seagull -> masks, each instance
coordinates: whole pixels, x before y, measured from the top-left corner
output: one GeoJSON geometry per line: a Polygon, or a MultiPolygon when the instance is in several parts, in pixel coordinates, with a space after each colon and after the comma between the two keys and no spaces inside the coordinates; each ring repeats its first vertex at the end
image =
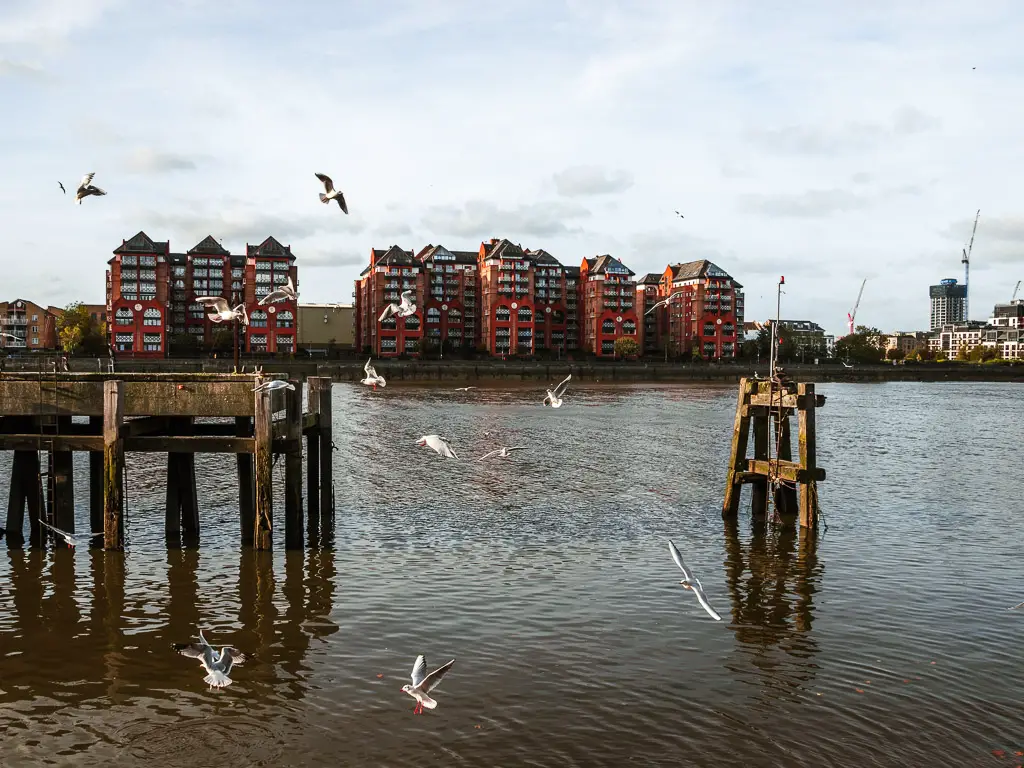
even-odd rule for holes
{"type": "Polygon", "coordinates": [[[215,323],[236,320],[240,320],[244,325],[248,325],[249,320],[247,312],[243,303],[232,309],[223,297],[197,297],[195,300],[196,303],[212,307],[213,312],[207,315],[210,320],[215,323]]]}
{"type": "Polygon", "coordinates": [[[378,385],[382,387],[386,387],[386,382],[383,376],[379,375],[371,364],[372,357],[371,359],[370,357],[364,367],[365,377],[360,383],[367,385],[372,385],[376,389],[378,385]]]}
{"type": "Polygon", "coordinates": [[[58,184],[64,194],[66,194],[66,190],[63,185],[59,180],[58,183],[58,184]]]}
{"type": "Polygon", "coordinates": [[[1009,610],[1013,610],[1018,609],[1022,607],[1024,607],[1024,602],[1022,602],[1008,609],[1009,610]]]}
{"type": "Polygon", "coordinates": [[[683,292],[681,291],[672,294],[667,298],[656,303],[646,312],[645,311],[645,316],[661,306],[667,306],[674,298],[683,294],[683,292]]]}
{"type": "Polygon", "coordinates": [[[80,545],[86,544],[88,540],[96,537],[100,537],[104,535],[103,531],[95,532],[88,536],[72,534],[57,528],[40,519],[38,522],[42,525],[45,526],[64,539],[70,549],[80,545]]]}
{"type": "Polygon", "coordinates": [[[253,389],[252,392],[271,392],[284,389],[295,391],[295,386],[286,380],[282,379],[273,379],[264,382],[253,389]]]}
{"type": "Polygon", "coordinates": [[[700,581],[693,574],[687,566],[683,563],[680,553],[670,539],[669,541],[669,547],[671,555],[684,574],[684,578],[680,583],[687,589],[693,591],[701,605],[712,618],[717,621],[721,621],[721,617],[708,603],[700,581]]]}
{"type": "Polygon", "coordinates": [[[556,409],[562,405],[562,397],[564,394],[571,378],[571,374],[555,387],[554,391],[547,389],[547,395],[544,399],[543,403],[556,409]]]}
{"type": "Polygon", "coordinates": [[[504,447],[488,453],[480,457],[477,461],[482,461],[493,456],[497,456],[500,458],[505,458],[509,457],[511,451],[520,450],[525,450],[525,447],[504,447]]]}
{"type": "Polygon", "coordinates": [[[314,174],[324,185],[327,194],[320,193],[319,197],[321,202],[328,205],[332,200],[336,200],[343,213],[348,214],[347,206],[342,192],[335,189],[331,178],[324,174],[318,172],[314,174]]]}
{"type": "Polygon", "coordinates": [[[413,290],[402,291],[400,304],[390,303],[384,310],[379,318],[379,322],[382,322],[392,315],[399,317],[406,317],[415,313],[417,308],[414,302],[413,290]]]}
{"type": "Polygon", "coordinates": [[[461,387],[455,388],[454,392],[455,391],[469,391],[469,390],[478,388],[479,387],[471,386],[467,386],[465,387],[461,387]]]}
{"type": "Polygon", "coordinates": [[[854,366],[844,361],[841,361],[843,366],[848,369],[852,369],[854,366]]]}
{"type": "Polygon", "coordinates": [[[191,658],[197,658],[208,673],[203,681],[212,687],[223,688],[232,684],[229,674],[235,664],[241,665],[249,658],[237,649],[229,646],[222,647],[220,654],[216,655],[214,648],[207,643],[200,629],[199,634],[200,642],[187,644],[176,643],[171,646],[182,655],[191,658]]]}
{"type": "Polygon", "coordinates": [[[95,195],[99,196],[108,194],[103,189],[93,186],[91,182],[96,172],[90,172],[83,177],[76,191],[76,203],[80,205],[83,199],[90,195],[95,195]]]}
{"type": "Polygon", "coordinates": [[[286,284],[272,291],[257,303],[262,305],[283,300],[290,300],[295,301],[297,298],[297,293],[291,276],[289,276],[286,284]]]}
{"type": "Polygon", "coordinates": [[[5,339],[17,341],[19,337],[13,334],[5,332],[0,332],[0,338],[5,339]]]}
{"type": "Polygon", "coordinates": [[[446,458],[459,458],[446,439],[435,434],[431,434],[420,438],[416,443],[419,447],[429,447],[442,456],[446,458]]]}
{"type": "Polygon", "coordinates": [[[424,655],[418,655],[415,661],[411,677],[413,685],[405,684],[401,690],[416,699],[417,703],[413,714],[422,714],[424,707],[434,710],[438,703],[428,695],[434,689],[439,685],[443,677],[455,662],[454,658],[430,674],[426,674],[426,663],[424,655]]]}
{"type": "Polygon", "coordinates": [[[678,216],[681,218],[685,218],[677,209],[675,212],[677,216],[678,216]]]}

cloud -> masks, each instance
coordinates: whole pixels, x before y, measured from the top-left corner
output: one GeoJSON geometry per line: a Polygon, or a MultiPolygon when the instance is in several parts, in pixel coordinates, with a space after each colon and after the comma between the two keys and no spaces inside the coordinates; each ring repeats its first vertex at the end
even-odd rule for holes
{"type": "Polygon", "coordinates": [[[0,59],[0,78],[6,77],[38,81],[43,81],[49,79],[48,73],[40,67],[22,62],[15,61],[8,59],[0,59]]]}
{"type": "Polygon", "coordinates": [[[123,167],[131,173],[150,174],[158,174],[182,170],[197,170],[197,164],[193,159],[176,153],[156,150],[152,148],[145,147],[132,150],[124,160],[123,167]]]}
{"type": "Polygon", "coordinates": [[[326,267],[365,266],[368,261],[368,253],[359,253],[349,250],[341,249],[337,250],[304,250],[296,254],[298,267],[326,267]]]}
{"type": "Polygon", "coordinates": [[[579,197],[619,193],[629,189],[634,183],[633,175],[629,171],[605,169],[599,166],[574,166],[554,175],[553,178],[557,192],[564,197],[579,197]]]}
{"type": "Polygon", "coordinates": [[[557,201],[532,203],[511,208],[503,208],[489,201],[475,200],[467,203],[463,206],[431,206],[422,217],[422,225],[440,237],[454,236],[469,237],[482,240],[492,236],[515,238],[521,236],[543,237],[570,233],[579,230],[569,226],[568,222],[590,216],[589,210],[577,204],[557,201]]]}
{"type": "MultiPolygon", "coordinates": [[[[187,250],[208,235],[225,241],[225,247],[235,253],[241,253],[245,243],[258,244],[269,236],[273,236],[284,245],[303,240],[333,229],[333,222],[321,215],[291,215],[259,211],[236,211],[219,214],[188,210],[175,212],[149,211],[133,216],[136,228],[146,231],[148,235],[159,240],[171,239],[173,249],[187,250]]],[[[362,228],[358,224],[347,228],[349,232],[358,231],[362,228]]]]}
{"type": "Polygon", "coordinates": [[[107,12],[119,6],[125,0],[19,0],[5,0],[5,13],[0,19],[0,44],[39,46],[65,42],[74,33],[92,26],[107,12]]]}
{"type": "MultiPolygon", "coordinates": [[[[985,270],[1002,264],[1013,264],[1019,267],[1024,265],[1024,216],[1002,216],[986,217],[983,213],[979,218],[978,227],[971,253],[971,270],[985,270]]],[[[956,243],[956,247],[949,249],[959,256],[961,248],[966,248],[970,239],[974,221],[973,217],[957,219],[949,224],[943,232],[943,237],[956,243]]],[[[941,254],[949,261],[949,250],[941,254]]]]}
{"type": "Polygon", "coordinates": [[[382,241],[387,239],[390,243],[395,239],[412,235],[413,231],[412,227],[408,224],[404,222],[391,222],[378,225],[374,228],[374,236],[382,241]]]}
{"type": "Polygon", "coordinates": [[[805,155],[828,155],[873,149],[889,141],[927,132],[938,128],[941,124],[938,119],[928,115],[913,107],[906,106],[897,110],[887,122],[849,121],[833,128],[792,124],[784,127],[754,129],[747,132],[747,137],[762,148],[775,152],[805,155]]]}
{"type": "Polygon", "coordinates": [[[900,196],[919,196],[923,190],[920,185],[907,184],[898,187],[884,188],[870,196],[853,193],[848,190],[838,188],[810,190],[796,194],[746,194],[739,198],[738,206],[741,211],[772,216],[803,218],[824,218],[834,214],[867,209],[888,199],[900,196]]]}

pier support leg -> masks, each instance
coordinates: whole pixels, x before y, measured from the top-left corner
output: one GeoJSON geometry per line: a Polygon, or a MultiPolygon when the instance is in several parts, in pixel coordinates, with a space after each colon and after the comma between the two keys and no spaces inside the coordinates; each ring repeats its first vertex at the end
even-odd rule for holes
{"type": "MultiPolygon", "coordinates": [[[[750,408],[754,434],[754,459],[760,461],[767,461],[769,457],[769,435],[770,426],[768,408],[761,406],[755,406],[750,408]]],[[[752,490],[752,515],[755,519],[765,517],[767,513],[769,484],[767,477],[759,477],[751,480],[752,490]]]]}
{"type": "MultiPolygon", "coordinates": [[[[797,495],[796,488],[784,482],[775,492],[775,503],[777,511],[785,526],[789,527],[795,523],[798,512],[797,507],[797,495]]],[[[792,462],[792,454],[790,424],[791,409],[783,409],[781,417],[777,414],[773,417],[774,421],[773,428],[777,441],[776,454],[781,461],[792,462]]]]}
{"type": "MultiPolygon", "coordinates": [[[[180,484],[179,495],[181,506],[181,523],[183,544],[187,547],[196,547],[199,543],[200,530],[194,453],[179,454],[179,474],[180,484]]],[[[183,420],[182,428],[186,435],[194,433],[194,422],[192,417],[183,420]]]]}
{"type": "MultiPolygon", "coordinates": [[[[90,522],[89,533],[104,531],[103,451],[89,451],[89,518],[90,522]]],[[[103,434],[103,416],[89,416],[90,429],[97,434],[103,434]]],[[[98,537],[90,542],[91,547],[100,546],[103,542],[98,537]]]]}
{"type": "Polygon", "coordinates": [[[285,390],[286,402],[286,434],[288,443],[285,454],[285,549],[303,549],[302,480],[302,390],[301,381],[292,381],[295,390],[285,390]]]}
{"type": "MultiPolygon", "coordinates": [[[[254,427],[255,449],[254,461],[255,469],[255,506],[254,547],[258,550],[270,550],[272,546],[272,518],[273,504],[272,481],[272,426],[271,393],[263,391],[255,394],[255,410],[254,427]]],[[[262,383],[263,377],[256,377],[256,385],[262,383]]]]}
{"type": "MultiPolygon", "coordinates": [[[[311,544],[319,534],[320,524],[320,435],[318,426],[317,430],[306,435],[307,501],[307,529],[311,544]]],[[[319,393],[323,379],[319,377],[309,377],[307,381],[308,389],[307,403],[308,413],[319,414],[320,397],[319,393]]]]}
{"type": "Polygon", "coordinates": [[[754,383],[744,377],[740,382],[738,400],[734,426],[722,513],[724,519],[733,519],[737,518],[742,485],[742,474],[746,469],[746,454],[750,431],[749,400],[754,383]]]}
{"type": "Polygon", "coordinates": [[[104,547],[108,550],[123,550],[123,510],[124,443],[121,433],[124,411],[124,398],[123,381],[107,380],[104,384],[104,410],[103,419],[104,455],[104,547]]]}
{"type": "Polygon", "coordinates": [[[319,434],[320,446],[319,450],[320,468],[319,475],[320,491],[321,545],[333,540],[335,514],[333,492],[333,440],[332,417],[332,378],[320,378],[319,401],[320,425],[319,434]]]}
{"type": "MultiPolygon", "coordinates": [[[[237,466],[241,541],[244,546],[252,546],[254,539],[255,507],[254,501],[253,454],[241,453],[236,456],[237,466]]],[[[241,437],[253,437],[253,431],[252,419],[248,417],[235,417],[236,430],[235,435],[241,437]]]]}
{"type": "MultiPolygon", "coordinates": [[[[797,389],[799,407],[798,409],[799,433],[798,437],[801,468],[807,470],[817,469],[816,458],[816,442],[815,415],[816,401],[814,384],[800,383],[797,389]]],[[[817,490],[815,481],[811,480],[802,485],[799,502],[800,526],[814,531],[817,525],[817,490]]]]}

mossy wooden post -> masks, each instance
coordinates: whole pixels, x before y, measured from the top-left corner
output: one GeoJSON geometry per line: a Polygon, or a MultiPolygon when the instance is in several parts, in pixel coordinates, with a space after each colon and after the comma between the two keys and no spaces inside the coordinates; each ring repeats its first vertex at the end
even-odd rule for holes
{"type": "MultiPolygon", "coordinates": [[[[168,545],[180,545],[182,515],[181,514],[181,469],[180,458],[182,454],[168,451],[167,458],[167,472],[165,502],[165,538],[168,545]]],[[[180,419],[170,419],[168,426],[169,437],[182,434],[180,419]]]]}
{"type": "Polygon", "coordinates": [[[730,459],[723,505],[723,519],[735,519],[738,513],[743,474],[746,469],[746,452],[749,439],[749,400],[752,387],[754,383],[746,378],[741,378],[739,386],[739,392],[730,452],[730,459]]]}
{"type": "Polygon", "coordinates": [[[813,384],[802,383],[797,386],[799,433],[798,437],[800,466],[806,471],[806,478],[802,485],[799,501],[799,517],[801,526],[813,530],[817,524],[816,504],[817,492],[814,476],[817,470],[816,457],[816,429],[815,412],[817,401],[813,384]]]}
{"type": "MultiPolygon", "coordinates": [[[[252,545],[254,538],[255,508],[254,497],[253,453],[239,453],[236,457],[238,476],[239,505],[241,540],[244,546],[252,545]]],[[[253,421],[251,417],[235,417],[235,434],[239,437],[253,437],[253,421]]]]}
{"type": "MultiPolygon", "coordinates": [[[[769,410],[766,406],[748,406],[748,412],[753,422],[754,439],[753,444],[753,457],[755,461],[769,461],[769,449],[770,427],[769,410]]],[[[752,478],[751,514],[756,518],[767,516],[769,486],[768,477],[752,478]]]]}
{"type": "MultiPolygon", "coordinates": [[[[271,393],[264,391],[254,393],[255,403],[254,432],[255,498],[255,520],[253,545],[258,550],[270,550],[272,546],[273,495],[272,490],[272,418],[271,393]]],[[[264,381],[263,376],[257,376],[255,382],[257,386],[264,381]]]]}
{"type": "MultiPolygon", "coordinates": [[[[200,533],[197,488],[195,466],[195,452],[189,452],[179,453],[179,494],[181,509],[181,523],[182,539],[185,546],[191,547],[198,546],[200,533]]],[[[181,421],[181,431],[186,435],[194,435],[194,417],[183,417],[181,421]]]]}
{"type": "Polygon", "coordinates": [[[286,408],[286,434],[287,444],[285,457],[285,549],[303,549],[302,468],[302,381],[291,380],[295,390],[285,390],[286,408]]]}
{"type": "Polygon", "coordinates": [[[308,390],[307,399],[307,408],[309,413],[317,415],[316,428],[306,435],[306,469],[307,521],[308,535],[313,539],[319,532],[320,500],[320,436],[319,413],[321,384],[325,379],[318,377],[309,377],[307,381],[308,390]]]}
{"type": "MultiPolygon", "coordinates": [[[[777,439],[776,454],[780,461],[788,462],[792,461],[790,422],[792,409],[782,409],[781,416],[777,413],[773,416],[773,428],[777,439]]],[[[794,486],[787,482],[780,485],[775,493],[775,504],[779,515],[787,525],[791,525],[797,513],[797,492],[794,486]]]]}
{"type": "Polygon", "coordinates": [[[334,516],[333,481],[333,442],[332,419],[332,387],[333,381],[329,378],[321,378],[319,392],[319,411],[320,469],[319,473],[320,497],[321,541],[333,534],[334,516]]]}
{"type": "Polygon", "coordinates": [[[104,497],[104,547],[108,550],[123,550],[123,507],[124,441],[121,431],[124,413],[124,391],[123,382],[114,380],[104,381],[103,401],[104,473],[103,477],[104,497]]]}
{"type": "MultiPolygon", "coordinates": [[[[89,451],[89,507],[90,533],[100,532],[104,530],[103,451],[89,451]]],[[[100,436],[103,432],[103,416],[89,416],[90,432],[100,436]]],[[[101,537],[96,537],[96,539],[90,542],[90,546],[99,546],[103,543],[101,537]]]]}

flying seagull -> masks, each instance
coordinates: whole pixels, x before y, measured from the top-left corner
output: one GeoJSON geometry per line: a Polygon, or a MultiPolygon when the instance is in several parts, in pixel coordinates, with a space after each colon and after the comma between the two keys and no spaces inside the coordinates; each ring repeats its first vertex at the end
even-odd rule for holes
{"type": "Polygon", "coordinates": [[[197,658],[208,673],[203,681],[212,687],[222,688],[233,684],[229,676],[233,666],[242,664],[249,658],[237,649],[229,646],[222,647],[220,654],[216,654],[214,648],[207,643],[200,629],[199,634],[200,642],[187,644],[176,643],[171,646],[182,655],[191,658],[197,658]]]}
{"type": "Polygon", "coordinates": [[[386,382],[383,376],[379,375],[371,364],[371,357],[364,366],[365,377],[360,383],[370,386],[371,384],[376,389],[378,385],[382,387],[386,387],[386,382]]]}
{"type": "Polygon", "coordinates": [[[683,294],[683,292],[681,291],[672,294],[668,297],[654,304],[650,309],[645,312],[645,316],[649,314],[659,307],[663,306],[667,306],[674,298],[683,294]]]}
{"type": "Polygon", "coordinates": [[[14,340],[15,341],[19,340],[19,337],[13,334],[5,332],[0,332],[0,339],[14,340]]]}
{"type": "Polygon", "coordinates": [[[437,702],[432,698],[428,694],[439,685],[443,677],[455,662],[454,658],[430,674],[426,674],[426,663],[424,655],[419,655],[415,661],[411,677],[413,685],[405,684],[401,690],[416,699],[417,704],[414,709],[414,714],[422,714],[424,707],[432,710],[437,707],[437,702]]]}
{"type": "Polygon", "coordinates": [[[468,386],[464,387],[458,387],[453,391],[469,391],[469,390],[478,388],[479,387],[471,386],[468,386]]]}
{"type": "Polygon", "coordinates": [[[91,182],[96,172],[90,172],[83,177],[76,191],[76,203],[80,205],[83,199],[90,195],[102,196],[107,194],[103,189],[93,186],[91,182]]]}
{"type": "Polygon", "coordinates": [[[64,194],[66,194],[66,190],[63,185],[59,180],[58,183],[58,184],[64,194]]]}
{"type": "Polygon", "coordinates": [[[429,447],[443,457],[448,458],[459,458],[446,439],[435,434],[431,434],[420,438],[416,443],[419,447],[429,447]]]}
{"type": "Polygon", "coordinates": [[[708,603],[700,581],[684,563],[678,550],[670,539],[669,542],[669,548],[673,559],[684,574],[684,579],[679,582],[687,589],[693,591],[697,598],[699,603],[712,618],[717,621],[721,621],[721,617],[708,603]]]}
{"type": "Polygon", "coordinates": [[[343,213],[348,214],[347,206],[342,192],[335,189],[331,178],[324,174],[317,172],[314,174],[324,185],[327,194],[321,193],[319,195],[320,201],[325,204],[329,204],[332,200],[336,200],[343,213]]]}
{"type": "Polygon", "coordinates": [[[273,379],[264,382],[253,389],[252,392],[271,392],[286,389],[294,391],[296,387],[285,379],[273,379]]]}
{"type": "Polygon", "coordinates": [[[63,538],[69,548],[73,548],[77,546],[86,544],[90,540],[96,537],[100,537],[104,535],[103,531],[95,532],[88,536],[72,534],[57,528],[40,519],[38,522],[42,525],[48,528],[56,534],[63,538]]]}
{"type": "Polygon", "coordinates": [[[220,297],[208,296],[210,297],[197,297],[194,302],[212,308],[213,312],[207,315],[210,320],[215,323],[236,320],[240,320],[244,325],[248,325],[249,320],[246,308],[243,303],[232,309],[224,298],[220,297]]]}
{"type": "Polygon", "coordinates": [[[677,216],[678,216],[681,218],[685,218],[677,209],[675,212],[677,216]]]}
{"type": "Polygon", "coordinates": [[[390,303],[384,310],[379,318],[379,322],[382,322],[392,315],[399,317],[406,317],[415,313],[417,308],[414,302],[413,290],[402,291],[400,304],[390,303]]]}
{"type": "Polygon", "coordinates": [[[1022,602],[1008,609],[1009,610],[1015,610],[1024,607],[1024,602],[1022,602]]]}
{"type": "Polygon", "coordinates": [[[257,303],[262,305],[283,300],[290,300],[295,301],[297,298],[297,293],[291,276],[289,276],[286,284],[272,291],[257,303]]]}
{"type": "Polygon", "coordinates": [[[562,407],[562,398],[567,388],[569,382],[571,378],[571,374],[556,386],[554,390],[547,390],[547,395],[544,399],[543,403],[554,408],[562,407]]]}
{"type": "Polygon", "coordinates": [[[506,458],[510,456],[510,452],[517,450],[525,450],[525,447],[504,447],[490,452],[480,457],[477,461],[482,461],[491,457],[496,456],[500,458],[506,458]]]}

